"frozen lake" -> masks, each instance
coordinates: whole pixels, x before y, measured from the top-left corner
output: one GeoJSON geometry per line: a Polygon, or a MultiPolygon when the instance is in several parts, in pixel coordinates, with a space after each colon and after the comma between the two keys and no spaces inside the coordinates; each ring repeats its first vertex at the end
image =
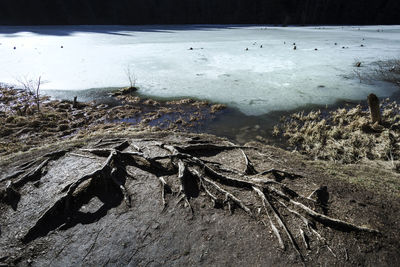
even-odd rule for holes
{"type": "Polygon", "coordinates": [[[174,97],[189,96],[227,104],[238,109],[248,115],[259,115],[278,110],[287,110],[310,104],[331,104],[340,99],[364,99],[371,91],[380,96],[389,96],[395,89],[391,84],[363,84],[353,75],[355,61],[361,61],[364,67],[375,61],[400,57],[400,26],[330,27],[210,26],[193,25],[189,26],[102,26],[0,27],[0,82],[17,84],[17,80],[41,76],[46,82],[41,88],[50,89],[80,90],[91,88],[120,87],[129,85],[125,71],[128,67],[133,71],[141,93],[149,96],[174,97]],[[297,50],[293,49],[295,42],[297,50]]]}

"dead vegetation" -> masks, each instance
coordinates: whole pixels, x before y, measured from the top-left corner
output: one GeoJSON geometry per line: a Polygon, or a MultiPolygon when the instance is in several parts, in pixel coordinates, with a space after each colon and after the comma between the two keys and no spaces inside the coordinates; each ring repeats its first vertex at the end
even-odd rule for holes
{"type": "Polygon", "coordinates": [[[390,102],[387,98],[380,106],[382,113],[382,123],[371,123],[368,108],[358,105],[353,108],[340,108],[331,112],[312,111],[307,114],[303,112],[293,114],[274,129],[274,134],[282,134],[293,148],[304,154],[308,155],[314,159],[330,160],[342,163],[353,163],[363,159],[391,161],[393,168],[397,168],[400,158],[399,134],[400,124],[400,106],[395,102],[390,102]]]}
{"type": "Polygon", "coordinates": [[[382,60],[374,62],[367,64],[356,59],[353,65],[354,66],[352,78],[357,78],[360,83],[373,84],[377,81],[381,81],[390,83],[400,87],[400,60],[398,59],[386,60],[382,60]]]}
{"type": "Polygon", "coordinates": [[[108,210],[124,203],[128,207],[132,206],[132,193],[126,185],[128,180],[135,179],[134,174],[129,171],[131,166],[139,169],[158,179],[160,186],[160,196],[165,210],[182,204],[189,214],[193,214],[192,202],[201,194],[205,195],[215,208],[225,209],[232,213],[239,209],[252,218],[263,223],[267,229],[271,229],[281,249],[289,248],[296,252],[299,261],[304,262],[308,251],[324,245],[336,257],[335,253],[319,230],[326,227],[339,231],[350,232],[361,232],[375,235],[380,232],[365,226],[360,226],[326,215],[329,195],[325,186],[314,191],[308,196],[303,196],[283,183],[283,179],[300,179],[301,175],[278,169],[258,170],[245,151],[258,151],[255,147],[247,146],[243,147],[227,142],[212,143],[194,138],[186,142],[166,142],[149,138],[145,140],[151,144],[145,147],[136,144],[135,140],[116,138],[100,140],[89,148],[77,150],[63,150],[44,155],[17,167],[13,173],[2,179],[0,183],[9,183],[1,193],[2,201],[16,209],[20,198],[19,191],[28,183],[35,183],[45,176],[50,162],[69,155],[92,159],[103,159],[101,167],[72,181],[60,191],[58,199],[53,205],[43,212],[34,224],[22,237],[23,243],[28,243],[38,238],[45,236],[51,231],[58,229],[67,229],[79,223],[91,223],[106,215],[108,210]],[[210,156],[234,150],[241,153],[243,170],[221,164],[218,160],[210,160],[210,156]],[[79,210],[94,197],[98,197],[104,203],[96,213],[84,214],[79,210]]]}
{"type": "Polygon", "coordinates": [[[151,99],[144,99],[134,95],[134,89],[121,89],[123,94],[110,99],[115,105],[78,102],[76,96],[73,100],[52,100],[48,97],[40,94],[40,79],[36,81],[27,81],[23,89],[15,89],[0,84],[0,155],[14,153],[20,151],[25,151],[47,143],[57,142],[62,138],[82,138],[97,130],[119,127],[128,128],[134,125],[137,130],[143,129],[152,130],[168,129],[172,131],[191,129],[197,127],[206,121],[214,118],[215,114],[223,109],[224,105],[212,105],[205,102],[190,100],[190,102],[180,101],[165,103],[155,101],[151,99]],[[33,87],[36,92],[31,92],[33,87]]]}
{"type": "Polygon", "coordinates": [[[381,61],[375,62],[372,66],[373,73],[375,78],[381,80],[392,83],[398,86],[400,86],[400,61],[399,59],[395,59],[393,60],[381,61]]]}

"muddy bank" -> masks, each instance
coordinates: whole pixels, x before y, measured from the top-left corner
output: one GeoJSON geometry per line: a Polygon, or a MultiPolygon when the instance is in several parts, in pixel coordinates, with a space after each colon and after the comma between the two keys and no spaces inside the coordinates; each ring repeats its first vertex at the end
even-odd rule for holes
{"type": "Polygon", "coordinates": [[[215,114],[224,109],[225,105],[212,104],[202,101],[187,99],[165,102],[161,102],[136,96],[130,92],[124,92],[110,97],[109,103],[85,102],[62,100],[51,100],[46,96],[41,96],[39,101],[40,105],[38,110],[35,96],[26,91],[5,87],[0,87],[0,155],[24,151],[45,144],[69,138],[82,138],[94,131],[101,130],[107,131],[107,129],[116,126],[120,129],[125,129],[133,125],[137,130],[149,130],[154,131],[161,130],[180,131],[193,129],[215,118],[215,114]]]}

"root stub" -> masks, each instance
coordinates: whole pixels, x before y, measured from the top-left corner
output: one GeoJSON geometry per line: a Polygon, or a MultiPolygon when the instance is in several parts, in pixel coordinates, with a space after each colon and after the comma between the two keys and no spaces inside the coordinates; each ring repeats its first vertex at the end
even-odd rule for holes
{"type": "MultiPolygon", "coordinates": [[[[246,166],[242,172],[231,169],[196,156],[196,144],[184,145],[166,144],[155,143],[154,148],[166,150],[167,156],[149,156],[138,149],[132,142],[125,141],[119,145],[109,148],[82,149],[80,153],[88,154],[94,157],[104,158],[104,164],[98,169],[81,177],[64,188],[62,195],[49,209],[43,213],[31,229],[24,236],[23,241],[28,242],[46,235],[51,231],[57,229],[66,229],[80,223],[91,223],[106,215],[108,210],[125,203],[129,210],[133,201],[125,183],[130,179],[136,179],[128,173],[126,167],[132,166],[157,177],[160,187],[160,196],[163,210],[171,208],[168,204],[171,200],[171,194],[177,193],[182,203],[196,213],[196,209],[192,202],[194,198],[204,197],[206,201],[212,202],[214,207],[228,209],[231,213],[238,208],[255,220],[262,221],[268,230],[274,233],[277,239],[277,245],[284,250],[287,246],[295,251],[300,261],[304,261],[305,251],[312,250],[316,243],[321,242],[321,236],[316,230],[316,224],[341,231],[360,231],[374,234],[378,231],[346,222],[336,218],[329,217],[314,210],[307,205],[314,202],[291,189],[282,182],[286,176],[293,180],[302,176],[282,170],[273,169],[263,172],[259,172],[242,148],[234,145],[205,145],[201,142],[197,147],[203,151],[209,149],[211,154],[217,154],[225,150],[230,151],[236,150],[244,156],[240,158],[246,166]],[[97,197],[103,202],[103,206],[93,214],[83,214],[79,209],[93,197],[97,197]],[[276,179],[262,178],[266,174],[270,174],[276,179]],[[305,224],[299,228],[298,222],[299,218],[305,224]],[[317,242],[312,242],[312,236],[317,237],[317,242]],[[175,181],[171,184],[171,177],[176,177],[175,181]],[[180,185],[177,191],[175,185],[180,185]]],[[[48,157],[29,173],[12,184],[17,189],[21,187],[28,181],[38,179],[46,173],[41,170],[48,164],[48,157]]]]}

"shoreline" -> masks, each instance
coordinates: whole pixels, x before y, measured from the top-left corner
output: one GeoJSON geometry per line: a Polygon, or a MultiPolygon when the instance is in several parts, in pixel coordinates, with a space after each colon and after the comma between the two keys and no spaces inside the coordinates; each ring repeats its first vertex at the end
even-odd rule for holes
{"type": "Polygon", "coordinates": [[[24,151],[49,142],[56,142],[60,140],[82,138],[96,131],[109,131],[114,130],[118,131],[131,128],[136,131],[147,131],[151,132],[163,130],[172,131],[189,131],[215,118],[216,114],[227,108],[223,105],[217,104],[210,104],[204,101],[197,101],[190,99],[185,99],[163,102],[159,102],[152,99],[148,99],[129,94],[112,97],[113,105],[93,102],[75,102],[68,100],[52,100],[47,96],[40,96],[40,112],[37,111],[35,97],[24,90],[0,87],[0,155],[24,151]]]}
{"type": "MultiPolygon", "coordinates": [[[[61,121],[61,125],[54,126],[54,120],[50,125],[50,129],[40,129],[40,133],[47,132],[47,135],[38,138],[56,137],[61,138],[80,138],[91,131],[105,130],[111,128],[123,128],[132,127],[138,130],[155,131],[159,130],[182,131],[201,134],[201,133],[212,134],[223,138],[227,138],[235,143],[242,144],[253,141],[257,141],[289,150],[294,148],[287,139],[281,135],[274,134],[274,128],[287,118],[297,113],[321,112],[326,115],[340,108],[350,109],[360,105],[367,110],[366,100],[351,101],[347,100],[339,100],[330,105],[321,105],[311,104],[294,109],[288,110],[273,111],[266,114],[255,116],[247,115],[235,108],[202,100],[187,98],[153,98],[136,93],[115,96],[111,96],[112,92],[117,92],[123,89],[113,88],[108,88],[100,91],[100,96],[95,96],[96,89],[88,89],[81,95],[76,90],[68,95],[60,91],[42,97],[46,114],[54,112],[59,115],[50,114],[57,120],[61,121]],[[73,95],[78,95],[79,108],[72,108],[73,100],[73,95]],[[92,101],[79,102],[80,98],[92,101]],[[64,100],[68,97],[72,100],[64,100]]],[[[18,126],[11,126],[12,118],[6,118],[0,130],[0,151],[9,150],[4,148],[6,143],[4,138],[10,135],[19,131],[26,137],[31,132],[37,131],[41,118],[33,117],[34,121],[29,125],[24,126],[22,121],[14,121],[18,126]]],[[[3,93],[8,88],[15,97],[25,97],[22,89],[16,89],[0,84],[2,102],[8,95],[3,93]],[[15,96],[15,92],[19,92],[20,96],[15,96]]],[[[23,150],[41,143],[34,140],[37,136],[28,137],[32,145],[23,145],[23,150]]],[[[385,99],[396,100],[400,99],[400,93],[396,92],[388,98],[380,98],[385,99]]],[[[34,109],[34,102],[31,98],[31,109],[34,109]]],[[[15,109],[9,115],[18,115],[15,109]]],[[[13,138],[11,143],[19,143],[13,138]]],[[[43,94],[47,94],[48,90],[43,90],[43,94]]]]}
{"type": "MultiPolygon", "coordinates": [[[[207,121],[201,125],[189,129],[194,133],[204,133],[211,134],[228,139],[235,143],[242,144],[256,140],[270,145],[274,145],[286,149],[292,149],[286,140],[273,134],[275,126],[281,123],[282,119],[301,112],[308,113],[316,111],[320,111],[325,114],[327,114],[340,108],[350,109],[360,105],[367,110],[367,101],[365,96],[365,99],[351,100],[353,99],[339,99],[331,104],[308,104],[300,106],[296,108],[270,111],[264,114],[258,115],[247,115],[235,107],[231,107],[228,105],[212,119],[207,121]]],[[[56,99],[70,98],[71,100],[75,94],[88,100],[106,104],[116,105],[109,96],[110,91],[120,89],[115,87],[107,87],[109,88],[99,89],[93,88],[80,91],[73,91],[73,93],[67,90],[48,90],[50,91],[57,92],[50,95],[56,99]]],[[[143,94],[137,92],[134,94],[143,99],[151,99],[161,103],[165,103],[173,101],[179,101],[183,99],[191,99],[196,102],[205,102],[209,103],[208,100],[189,97],[155,97],[151,95],[143,94]]],[[[400,102],[400,91],[396,91],[389,96],[379,97],[380,101],[388,100],[400,102]]],[[[210,103],[211,105],[220,103],[210,103]]]]}
{"type": "MultiPolygon", "coordinates": [[[[154,260],[154,249],[169,259],[179,254],[183,263],[198,261],[197,249],[188,249],[186,243],[191,247],[208,242],[214,253],[205,257],[213,265],[227,246],[237,248],[243,260],[256,259],[255,265],[269,265],[271,257],[275,259],[273,264],[292,265],[300,262],[292,248],[281,250],[270,225],[263,222],[268,213],[261,213],[262,203],[252,189],[271,199],[270,204],[294,234],[303,226],[298,217],[303,210],[294,205],[295,211],[287,208],[292,202],[308,208],[311,214],[320,213],[327,218],[337,218],[344,225],[354,227],[352,232],[340,227],[333,227],[308,216],[303,232],[312,238],[308,247],[301,246],[298,252],[310,265],[320,263],[320,259],[332,264],[347,263],[350,256],[352,265],[381,262],[393,265],[399,261],[398,257],[400,174],[385,158],[367,159],[347,164],[330,160],[314,159],[298,150],[282,149],[259,140],[240,145],[211,134],[198,134],[183,131],[191,124],[195,127],[213,116],[222,117],[225,107],[187,99],[165,103],[130,95],[119,96],[120,105],[109,107],[102,104],[49,100],[42,96],[39,113],[31,97],[18,90],[0,89],[0,120],[6,117],[9,122],[0,124],[0,147],[9,141],[15,141],[14,146],[0,152],[0,219],[2,231],[0,262],[12,265],[30,264],[47,265],[82,262],[82,247],[87,247],[91,262],[101,266],[112,258],[114,264],[126,265],[132,258],[132,251],[139,252],[143,259],[154,260]],[[183,115],[164,130],[150,123],[177,113],[183,115]],[[126,116],[138,116],[147,121],[135,126],[120,122],[126,116]],[[112,244],[113,255],[109,257],[110,245],[106,255],[100,252],[103,244],[112,244]],[[247,253],[265,254],[265,247],[271,247],[268,257],[249,257],[247,253]],[[307,231],[315,225],[323,241],[307,231]],[[28,101],[31,105],[27,107],[14,103],[13,99],[28,101]],[[147,234],[155,241],[147,251],[147,234]],[[188,114],[196,114],[197,120],[187,122],[188,114]],[[355,239],[359,248],[340,245],[352,243],[355,239]],[[318,195],[321,190],[327,193],[328,198],[318,195]],[[94,239],[93,245],[81,236],[94,239]],[[329,244],[330,251],[319,249],[329,244]],[[53,124],[53,132],[45,129],[53,124]],[[79,120],[84,124],[73,126],[79,120]],[[118,120],[106,122],[111,117],[118,120]],[[122,232],[124,239],[117,235],[122,232]]],[[[303,244],[301,236],[293,235],[299,244],[303,244]]],[[[316,112],[303,115],[308,120],[316,112]]],[[[347,118],[354,108],[344,112],[347,118]]],[[[164,262],[173,265],[175,260],[164,262]]]]}

